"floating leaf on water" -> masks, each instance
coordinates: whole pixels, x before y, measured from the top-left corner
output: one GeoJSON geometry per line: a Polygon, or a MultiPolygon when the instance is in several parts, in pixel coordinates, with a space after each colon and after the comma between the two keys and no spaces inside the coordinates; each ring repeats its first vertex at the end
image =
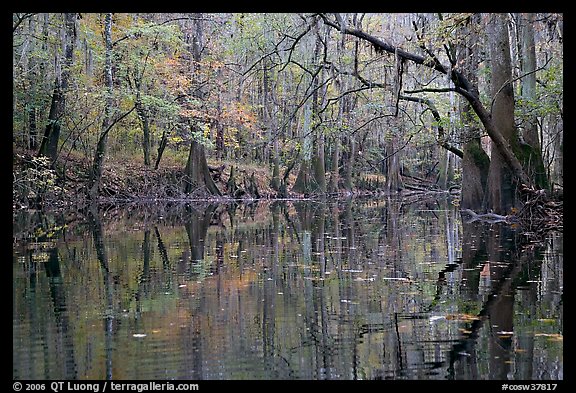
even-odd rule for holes
{"type": "Polygon", "coordinates": [[[515,333],[512,331],[500,331],[496,333],[499,335],[512,335],[515,333]]]}
{"type": "Polygon", "coordinates": [[[435,322],[439,320],[446,319],[444,316],[432,316],[431,318],[430,316],[429,322],[431,323],[435,322]]]}
{"type": "Polygon", "coordinates": [[[138,338],[142,338],[147,336],[147,334],[137,333],[138,334],[133,334],[133,337],[138,338]]]}
{"type": "Polygon", "coordinates": [[[184,284],[180,284],[179,287],[180,288],[186,287],[188,285],[184,284]]]}

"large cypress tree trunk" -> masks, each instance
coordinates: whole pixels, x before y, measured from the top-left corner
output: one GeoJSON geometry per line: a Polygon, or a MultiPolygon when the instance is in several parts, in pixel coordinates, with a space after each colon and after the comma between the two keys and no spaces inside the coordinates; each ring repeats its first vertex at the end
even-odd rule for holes
{"type": "MultiPolygon", "coordinates": [[[[491,115],[493,125],[508,143],[514,152],[518,151],[518,136],[514,121],[514,96],[513,87],[511,83],[512,75],[508,27],[505,14],[495,14],[490,16],[487,28],[489,39],[489,48],[491,63],[491,93],[493,100],[491,115]]],[[[514,207],[519,208],[519,202],[516,197],[516,192],[518,184],[518,180],[506,162],[500,151],[493,143],[488,179],[488,188],[486,196],[486,209],[502,215],[510,213],[510,209],[514,207]]]]}
{"type": "Polygon", "coordinates": [[[210,174],[205,154],[204,146],[194,140],[191,143],[188,160],[185,169],[186,179],[184,192],[188,194],[194,191],[198,188],[204,187],[211,195],[221,195],[221,193],[214,182],[210,174]]]}

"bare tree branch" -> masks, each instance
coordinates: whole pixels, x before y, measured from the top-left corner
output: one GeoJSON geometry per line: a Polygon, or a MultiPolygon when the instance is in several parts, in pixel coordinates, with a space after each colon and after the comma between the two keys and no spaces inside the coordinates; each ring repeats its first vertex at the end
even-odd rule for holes
{"type": "Polygon", "coordinates": [[[438,111],[432,101],[424,98],[406,96],[402,95],[401,94],[400,99],[402,100],[420,103],[424,104],[428,106],[433,116],[437,123],[438,137],[438,144],[442,147],[458,156],[458,157],[463,158],[463,152],[459,149],[449,144],[446,140],[445,135],[445,131],[441,123],[441,118],[438,111]]]}

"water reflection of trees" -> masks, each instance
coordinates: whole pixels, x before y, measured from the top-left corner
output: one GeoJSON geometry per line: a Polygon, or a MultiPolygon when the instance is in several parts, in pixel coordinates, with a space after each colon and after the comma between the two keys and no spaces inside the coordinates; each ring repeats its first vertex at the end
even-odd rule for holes
{"type": "MultiPolygon", "coordinates": [[[[560,378],[562,366],[552,352],[542,350],[549,336],[537,336],[538,329],[548,326],[542,333],[552,334],[562,327],[561,290],[561,241],[552,238],[550,247],[560,248],[560,253],[543,253],[541,249],[525,247],[509,227],[460,223],[458,211],[443,204],[407,205],[392,199],[373,202],[307,202],[240,205],[198,206],[181,209],[179,217],[138,224],[133,213],[121,240],[103,225],[101,214],[95,215],[90,226],[97,264],[71,262],[71,252],[61,256],[73,277],[96,275],[101,278],[86,281],[86,299],[97,294],[92,305],[78,305],[78,312],[96,307],[105,326],[98,337],[73,341],[70,334],[86,335],[74,318],[67,321],[71,352],[81,376],[89,366],[80,354],[88,354],[88,346],[98,343],[104,348],[103,371],[99,378],[170,376],[180,378],[294,378],[317,379],[432,378],[437,379],[560,378]],[[144,340],[132,337],[132,333],[146,333],[144,340]],[[153,351],[155,362],[146,360],[153,351]],[[541,318],[553,321],[537,323],[541,318]]],[[[72,285],[69,277],[52,298],[68,303],[77,301],[79,290],[72,285]]],[[[75,255],[77,259],[91,260],[84,250],[75,255]]]]}

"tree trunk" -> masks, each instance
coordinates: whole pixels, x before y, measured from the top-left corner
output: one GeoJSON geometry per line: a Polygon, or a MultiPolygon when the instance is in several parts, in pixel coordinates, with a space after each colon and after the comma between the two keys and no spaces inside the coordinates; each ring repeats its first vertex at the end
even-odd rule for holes
{"type": "MultiPolygon", "coordinates": [[[[325,156],[324,155],[324,135],[322,127],[316,127],[316,130],[313,141],[313,152],[312,163],[314,179],[314,189],[315,193],[326,194],[326,189],[325,156]]],[[[317,87],[323,83],[324,79],[325,70],[321,69],[313,84],[314,91],[313,96],[313,113],[317,118],[319,115],[319,105],[324,104],[326,84],[322,89],[317,87]],[[321,91],[322,97],[319,97],[321,91]]],[[[315,61],[318,61],[320,57],[321,43],[322,43],[320,34],[316,35],[315,61]]],[[[326,36],[325,38],[327,43],[328,36],[326,36]]],[[[320,122],[321,118],[316,120],[320,122]]]]}
{"type": "MultiPolygon", "coordinates": [[[[216,186],[210,174],[205,154],[205,149],[203,145],[195,140],[192,140],[190,147],[188,160],[185,169],[185,183],[184,192],[188,194],[197,188],[205,188],[211,195],[222,195],[216,186]]],[[[194,14],[194,29],[191,48],[194,61],[194,67],[200,67],[203,36],[202,25],[202,14],[194,14]]],[[[204,92],[199,85],[200,81],[195,80],[192,86],[194,99],[204,100],[204,92]]],[[[197,124],[192,124],[192,131],[201,132],[197,124]]]]}
{"type": "Polygon", "coordinates": [[[111,119],[114,101],[113,98],[113,86],[112,63],[113,48],[112,43],[112,13],[107,13],[105,17],[104,35],[105,39],[105,61],[104,76],[106,87],[106,102],[100,136],[97,145],[96,151],[93,162],[88,191],[88,198],[93,201],[98,197],[101,178],[102,176],[107,147],[108,134],[112,123],[111,119]]]}
{"type": "Polygon", "coordinates": [[[348,151],[346,155],[346,159],[343,165],[345,169],[344,184],[345,189],[349,192],[353,191],[354,184],[353,182],[354,166],[356,155],[356,142],[354,136],[350,135],[348,138],[348,151]]]}
{"type": "Polygon", "coordinates": [[[157,170],[159,166],[163,154],[168,142],[167,133],[164,129],[160,143],[158,147],[158,152],[157,157],[155,163],[154,169],[157,170]]]}
{"type": "Polygon", "coordinates": [[[302,158],[299,171],[295,182],[293,188],[294,191],[304,194],[309,194],[312,190],[312,186],[311,184],[313,180],[311,174],[311,168],[312,150],[313,148],[310,133],[310,119],[312,110],[311,110],[309,101],[304,106],[304,121],[302,133],[303,141],[302,154],[302,158]]]}
{"type": "Polygon", "coordinates": [[[185,169],[185,177],[186,175],[184,192],[188,194],[199,188],[205,188],[210,194],[219,196],[222,195],[213,180],[210,173],[205,155],[205,151],[204,146],[197,141],[193,140],[190,147],[188,160],[185,169]]]}
{"type": "MultiPolygon", "coordinates": [[[[39,88],[38,73],[36,69],[38,61],[34,56],[31,56],[27,63],[26,72],[28,76],[29,94],[27,98],[27,103],[26,107],[28,116],[28,141],[27,145],[30,150],[35,150],[38,148],[37,143],[37,130],[36,107],[36,102],[38,95],[39,88]]],[[[31,17],[29,20],[28,30],[31,38],[36,35],[36,25],[35,18],[31,17]]],[[[34,52],[36,39],[31,39],[29,44],[30,46],[30,52],[34,52]]]]}
{"type": "MultiPolygon", "coordinates": [[[[529,103],[536,103],[536,55],[534,33],[534,14],[518,14],[521,44],[521,72],[524,76],[521,80],[521,95],[522,99],[529,103]]],[[[535,184],[539,188],[548,189],[548,180],[542,156],[541,143],[538,132],[537,115],[531,114],[525,122],[522,137],[524,143],[520,144],[522,149],[521,156],[521,160],[528,175],[533,179],[535,184]]]]}
{"type": "MultiPolygon", "coordinates": [[[[222,123],[222,99],[221,94],[217,94],[217,103],[216,108],[217,114],[217,118],[214,120],[212,125],[216,131],[215,145],[216,155],[218,159],[223,159],[225,155],[224,134],[224,127],[222,123]]],[[[217,69],[217,78],[222,78],[222,74],[221,69],[217,69]]]]}
{"type": "MultiPolygon", "coordinates": [[[[311,125],[312,118],[318,115],[318,87],[321,81],[317,73],[310,81],[311,89],[313,90],[311,103],[307,101],[304,106],[304,125],[303,134],[304,144],[302,161],[297,179],[294,185],[293,190],[306,194],[313,192],[325,195],[326,189],[324,155],[324,147],[323,138],[318,130],[312,133],[311,125]]],[[[316,63],[319,58],[321,45],[320,36],[317,34],[312,59],[312,63],[316,63]]],[[[320,129],[317,126],[316,130],[320,129]]]]}
{"type": "MultiPolygon", "coordinates": [[[[511,147],[513,152],[518,150],[518,136],[514,121],[514,98],[513,85],[509,83],[512,79],[512,74],[508,28],[505,14],[495,14],[490,17],[487,28],[489,36],[489,48],[491,63],[491,94],[494,100],[491,115],[493,125],[511,147]]],[[[486,196],[486,209],[491,210],[495,213],[505,215],[509,213],[511,208],[519,208],[519,201],[516,197],[518,182],[513,172],[506,162],[501,150],[492,141],[493,145],[488,177],[488,188],[486,196]]]]}
{"type": "Polygon", "coordinates": [[[74,43],[76,39],[76,32],[75,25],[76,13],[65,13],[65,31],[64,38],[65,44],[62,69],[60,77],[56,77],[55,81],[51,107],[46,128],[43,136],[38,155],[44,155],[49,157],[52,163],[56,161],[58,150],[58,143],[60,135],[61,126],[60,122],[65,110],[65,96],[68,88],[70,71],[73,61],[73,55],[74,43]]]}
{"type": "MultiPolygon", "coordinates": [[[[144,159],[144,165],[149,167],[151,162],[150,159],[150,151],[151,147],[150,136],[150,123],[148,113],[144,107],[139,96],[136,102],[136,110],[142,124],[143,134],[143,139],[142,143],[144,159]]],[[[138,96],[141,94],[138,92],[138,96]]]]}
{"type": "Polygon", "coordinates": [[[400,153],[397,149],[395,137],[391,137],[388,143],[387,150],[391,155],[387,160],[386,188],[387,193],[396,192],[400,192],[404,187],[402,178],[401,173],[400,153]]]}
{"type": "Polygon", "coordinates": [[[333,137],[333,148],[331,166],[330,180],[328,188],[328,192],[332,194],[338,193],[339,189],[339,176],[340,142],[340,138],[338,134],[333,137]]]}
{"type": "MultiPolygon", "coordinates": [[[[476,211],[481,211],[486,188],[490,159],[482,147],[480,138],[481,132],[479,125],[473,115],[472,109],[468,101],[460,99],[460,118],[464,126],[463,133],[464,144],[462,160],[461,208],[476,211]]],[[[472,49],[478,47],[478,36],[473,26],[469,28],[465,25],[460,31],[462,36],[466,37],[464,43],[457,48],[457,64],[463,64],[461,72],[472,84],[477,85],[478,59],[477,50],[472,49]]],[[[480,15],[473,15],[471,21],[475,26],[478,22],[480,15]]]]}
{"type": "Polygon", "coordinates": [[[277,136],[274,141],[273,158],[273,165],[272,176],[270,185],[272,189],[279,193],[280,189],[280,161],[279,142],[277,136]]]}

